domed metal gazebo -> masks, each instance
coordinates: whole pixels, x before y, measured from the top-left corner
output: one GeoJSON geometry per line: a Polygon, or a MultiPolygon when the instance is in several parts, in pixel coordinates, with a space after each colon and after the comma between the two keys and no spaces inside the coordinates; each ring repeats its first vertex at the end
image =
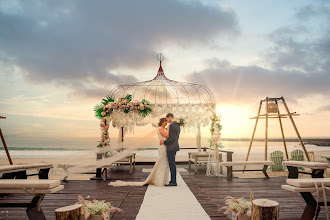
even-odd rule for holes
{"type": "Polygon", "coordinates": [[[159,69],[157,75],[151,80],[141,82],[122,85],[118,86],[110,92],[109,96],[115,99],[121,98],[127,95],[132,95],[132,100],[140,100],[144,99],[149,101],[152,105],[153,109],[151,114],[147,117],[143,118],[138,115],[125,115],[122,113],[118,112],[111,114],[110,119],[114,127],[122,128],[122,133],[124,129],[133,130],[134,125],[141,126],[151,123],[156,126],[160,117],[164,117],[169,112],[173,113],[176,118],[181,117],[185,119],[185,125],[183,128],[184,131],[196,131],[197,135],[197,146],[200,152],[201,142],[200,135],[200,127],[209,125],[210,121],[210,117],[208,113],[209,108],[215,110],[214,98],[212,92],[205,86],[192,83],[174,81],[166,77],[161,64],[164,58],[163,54],[158,54],[157,57],[160,63],[159,69]]]}

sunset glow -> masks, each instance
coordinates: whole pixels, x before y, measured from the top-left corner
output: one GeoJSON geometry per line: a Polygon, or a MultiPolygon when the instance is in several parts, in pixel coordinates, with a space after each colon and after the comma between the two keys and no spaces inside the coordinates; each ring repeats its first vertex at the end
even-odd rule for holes
{"type": "MultiPolygon", "coordinates": [[[[329,5],[328,1],[285,1],[267,2],[258,0],[253,3],[242,1],[159,1],[156,5],[147,0],[140,3],[127,2],[79,3],[50,5],[46,2],[27,4],[23,2],[7,0],[0,3],[1,28],[0,35],[0,115],[7,116],[6,121],[0,122],[2,127],[10,136],[53,137],[76,137],[85,136],[98,138],[99,134],[98,122],[93,113],[93,107],[114,88],[119,85],[154,79],[159,66],[156,56],[160,51],[166,56],[162,64],[166,76],[173,80],[200,84],[208,87],[214,96],[217,108],[217,113],[222,115],[223,137],[250,137],[256,121],[249,119],[257,114],[259,101],[267,97],[285,97],[290,108],[300,114],[296,121],[302,135],[306,137],[328,137],[330,125],[329,88],[330,75],[328,66],[329,58],[329,5]],[[132,8],[124,19],[118,16],[128,9],[132,8]],[[165,8],[171,11],[170,17],[168,12],[160,12],[158,8],[165,8]],[[260,9],[254,5],[260,5],[260,9]]],[[[269,134],[278,137],[278,121],[272,121],[269,125],[274,127],[269,134]]],[[[260,121],[256,135],[264,137],[264,122],[260,121]]],[[[285,124],[289,137],[296,136],[291,124],[285,124]]],[[[202,132],[208,132],[206,128],[202,132]]]]}

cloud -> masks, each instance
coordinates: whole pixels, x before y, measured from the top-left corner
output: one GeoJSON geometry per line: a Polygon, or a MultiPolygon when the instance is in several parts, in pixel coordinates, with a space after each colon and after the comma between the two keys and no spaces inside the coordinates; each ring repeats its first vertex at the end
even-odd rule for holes
{"type": "Polygon", "coordinates": [[[323,106],[320,108],[319,107],[319,111],[326,111],[330,112],[330,105],[327,105],[323,106]]]}
{"type": "Polygon", "coordinates": [[[296,71],[290,71],[271,70],[256,66],[237,66],[233,65],[227,61],[223,61],[217,60],[217,64],[213,59],[211,67],[202,71],[193,73],[189,75],[187,80],[197,83],[207,85],[215,95],[216,102],[220,103],[225,102],[249,102],[254,101],[259,98],[262,99],[266,97],[279,97],[283,96],[292,99],[299,98],[307,95],[316,94],[327,94],[330,98],[330,90],[329,86],[330,78],[330,74],[306,74],[296,71]]]}
{"type": "Polygon", "coordinates": [[[299,70],[307,74],[315,74],[327,72],[330,66],[330,22],[329,24],[330,16],[330,3],[326,1],[314,1],[312,3],[302,7],[296,11],[293,22],[274,31],[267,36],[274,45],[265,55],[266,60],[270,63],[271,67],[275,69],[294,70],[299,70]]]}
{"type": "Polygon", "coordinates": [[[84,84],[88,86],[99,84],[97,90],[105,86],[113,86],[127,82],[137,82],[137,77],[133,75],[114,75],[113,70],[120,68],[143,68],[150,65],[151,59],[156,54],[155,50],[161,45],[170,44],[186,47],[192,44],[205,45],[214,37],[220,33],[225,36],[235,36],[239,34],[235,13],[229,9],[218,8],[204,5],[198,1],[157,1],[153,0],[135,1],[108,1],[96,2],[84,1],[74,2],[62,1],[48,2],[36,0],[28,3],[24,1],[4,1],[0,7],[0,55],[0,60],[8,65],[16,66],[24,71],[26,79],[34,83],[52,83],[69,87],[73,86],[74,92],[88,93],[87,89],[78,84],[84,84]]]}
{"type": "Polygon", "coordinates": [[[299,98],[314,95],[321,95],[326,98],[330,98],[330,86],[329,88],[330,76],[329,72],[330,66],[330,23],[324,21],[329,21],[330,8],[328,3],[320,1],[308,6],[303,7],[295,13],[296,20],[283,27],[278,28],[268,35],[268,38],[273,45],[265,51],[261,58],[261,63],[266,64],[265,66],[251,65],[241,66],[232,64],[226,60],[220,60],[216,58],[207,60],[208,68],[201,71],[190,74],[186,79],[198,83],[202,83],[209,86],[215,95],[216,101],[220,103],[225,102],[250,102],[267,97],[279,97],[283,96],[291,101],[295,101],[299,98]],[[322,30],[312,28],[320,26],[318,24],[325,24],[322,30]],[[310,12],[305,9],[309,7],[314,8],[310,12]],[[303,15],[309,19],[300,19],[303,15]],[[313,19],[313,23],[308,22],[313,19]]]}

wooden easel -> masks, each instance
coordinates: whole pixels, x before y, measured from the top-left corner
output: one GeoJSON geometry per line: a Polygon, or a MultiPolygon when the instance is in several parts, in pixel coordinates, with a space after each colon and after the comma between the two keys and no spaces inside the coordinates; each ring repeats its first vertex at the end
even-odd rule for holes
{"type": "MultiPolygon", "coordinates": [[[[3,144],[7,155],[7,157],[9,161],[10,165],[13,165],[13,163],[9,153],[9,151],[6,144],[1,128],[0,129],[0,134],[2,141],[3,144]]],[[[0,116],[0,119],[6,119],[6,117],[0,116]]]]}
{"type": "MultiPolygon", "coordinates": [[[[256,119],[256,121],[249,147],[246,159],[246,161],[248,161],[256,129],[259,118],[262,119],[266,119],[265,134],[265,160],[267,160],[267,155],[268,133],[268,119],[271,118],[278,118],[281,130],[282,138],[284,146],[285,151],[286,159],[289,160],[288,152],[287,150],[284,133],[281,119],[289,117],[292,123],[298,137],[300,143],[303,149],[305,154],[308,161],[310,161],[310,159],[306,149],[299,133],[292,116],[298,116],[300,115],[295,113],[297,112],[290,112],[288,107],[283,97],[279,98],[268,98],[267,96],[265,100],[261,100],[260,103],[257,116],[250,118],[251,119],[256,119]],[[287,112],[286,114],[281,114],[279,109],[278,102],[278,101],[282,101],[285,108],[287,112]],[[266,110],[265,114],[260,114],[262,105],[265,101],[266,105],[266,110]],[[270,103],[274,103],[273,107],[275,103],[276,108],[272,109],[269,109],[270,103]]],[[[245,166],[244,169],[245,171],[245,166]]]]}

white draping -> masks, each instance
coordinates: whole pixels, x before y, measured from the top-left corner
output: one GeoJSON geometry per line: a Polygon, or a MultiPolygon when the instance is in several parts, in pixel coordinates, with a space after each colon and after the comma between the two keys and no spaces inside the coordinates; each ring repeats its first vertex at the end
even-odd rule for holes
{"type": "Polygon", "coordinates": [[[121,111],[114,111],[108,118],[111,123],[113,127],[119,128],[124,127],[128,129],[128,132],[132,132],[135,125],[136,126],[144,126],[150,124],[156,126],[160,118],[166,116],[166,114],[170,112],[174,114],[175,118],[179,118],[181,117],[185,119],[185,126],[181,129],[185,132],[195,132],[195,128],[202,126],[204,127],[209,125],[210,119],[208,113],[208,109],[214,108],[214,104],[154,104],[153,107],[152,113],[146,117],[143,117],[138,114],[134,112],[125,113],[121,111]]]}

